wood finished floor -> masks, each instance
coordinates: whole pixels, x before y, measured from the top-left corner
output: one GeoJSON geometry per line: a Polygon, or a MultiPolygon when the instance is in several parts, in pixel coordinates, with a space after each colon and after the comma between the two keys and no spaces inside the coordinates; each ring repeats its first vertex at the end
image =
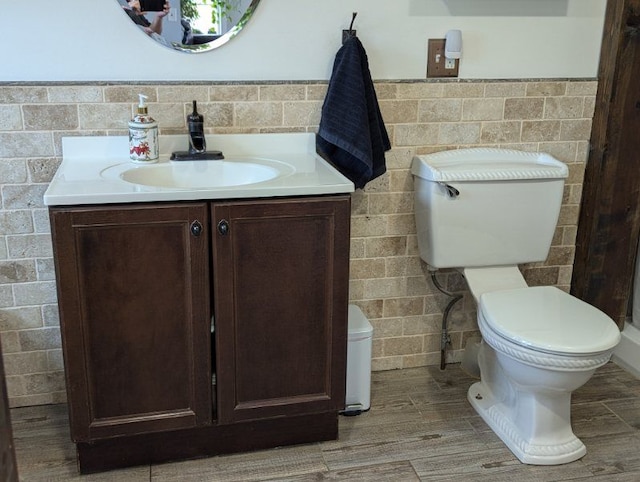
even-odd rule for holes
{"type": "Polygon", "coordinates": [[[374,373],[372,383],[372,406],[370,411],[355,417],[340,417],[340,440],[335,441],[126,469],[85,476],[76,474],[74,446],[69,439],[66,405],[57,405],[12,409],[12,418],[20,478],[25,481],[192,481],[253,481],[272,480],[292,482],[331,481],[519,481],[640,481],[640,381],[610,362],[598,371],[586,385],[574,393],[572,411],[574,431],[587,446],[587,455],[581,460],[561,466],[530,466],[521,464],[475,413],[466,400],[466,390],[473,380],[464,374],[458,365],[448,365],[445,372],[433,367],[374,373]]]}

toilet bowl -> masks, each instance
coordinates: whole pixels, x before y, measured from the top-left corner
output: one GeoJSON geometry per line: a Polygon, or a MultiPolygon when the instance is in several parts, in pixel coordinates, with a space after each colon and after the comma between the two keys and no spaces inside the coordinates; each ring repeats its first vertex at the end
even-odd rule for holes
{"type": "Polygon", "coordinates": [[[415,209],[420,257],[434,269],[455,268],[461,271],[477,304],[478,326],[483,339],[478,352],[480,379],[469,388],[468,400],[477,412],[521,462],[530,464],[551,465],[567,463],[578,459],[586,453],[585,445],[574,435],[571,426],[571,393],[588,381],[596,369],[607,362],[620,339],[620,333],[615,323],[601,311],[553,286],[529,287],[517,267],[520,263],[544,261],[549,251],[559,214],[567,168],[563,163],[546,154],[494,149],[462,149],[415,157],[411,166],[415,182],[415,209]]]}
{"type": "MultiPolygon", "coordinates": [[[[620,336],[616,325],[601,311],[554,287],[516,287],[481,293],[478,308],[478,325],[483,338],[478,361],[481,373],[481,381],[473,384],[468,390],[468,400],[485,421],[522,462],[530,464],[553,465],[571,462],[584,456],[587,448],[572,432],[570,416],[571,393],[588,381],[596,369],[607,362],[620,336]]],[[[475,285],[482,276],[482,270],[476,270],[470,277],[475,285]]],[[[520,272],[514,267],[514,277],[520,272]]]]}

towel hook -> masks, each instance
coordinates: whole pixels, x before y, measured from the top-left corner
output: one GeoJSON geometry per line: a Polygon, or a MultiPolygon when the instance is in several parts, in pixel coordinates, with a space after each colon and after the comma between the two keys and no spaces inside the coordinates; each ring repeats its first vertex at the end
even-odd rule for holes
{"type": "Polygon", "coordinates": [[[351,37],[352,37],[356,36],[356,32],[353,28],[353,27],[356,17],[358,14],[357,12],[353,12],[352,15],[352,19],[348,30],[342,30],[342,43],[344,44],[345,41],[351,37]]]}
{"type": "Polygon", "coordinates": [[[349,29],[349,32],[351,33],[355,32],[353,30],[353,26],[358,13],[357,12],[353,12],[352,14],[352,18],[349,29]]]}

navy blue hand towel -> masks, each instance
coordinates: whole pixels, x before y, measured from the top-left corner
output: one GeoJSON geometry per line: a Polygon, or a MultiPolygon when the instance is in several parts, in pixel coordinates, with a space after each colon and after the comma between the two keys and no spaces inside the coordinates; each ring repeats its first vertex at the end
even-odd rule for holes
{"type": "Polygon", "coordinates": [[[316,143],[317,150],[359,188],[386,171],[385,152],[390,149],[390,141],[380,111],[369,69],[367,55],[359,39],[355,35],[346,41],[337,53],[322,112],[316,143]]]}

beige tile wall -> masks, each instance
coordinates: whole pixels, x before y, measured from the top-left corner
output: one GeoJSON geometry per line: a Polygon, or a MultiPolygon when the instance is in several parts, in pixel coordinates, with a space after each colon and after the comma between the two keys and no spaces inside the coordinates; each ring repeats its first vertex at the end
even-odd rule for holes
{"type": "MultiPolygon", "coordinates": [[[[470,146],[496,146],[551,153],[569,165],[570,171],[559,225],[548,261],[522,268],[529,284],[552,284],[568,290],[573,260],[578,210],[596,88],[596,81],[522,81],[502,82],[380,82],[376,84],[381,108],[394,146],[387,156],[388,173],[353,195],[350,299],[362,307],[374,326],[374,371],[439,363],[441,315],[448,300],[435,290],[417,254],[413,208],[413,190],[409,167],[413,155],[470,146]]],[[[12,406],[52,403],[64,400],[64,382],[48,216],[41,198],[61,159],[61,138],[70,135],[124,135],[139,91],[149,96],[150,109],[164,134],[186,133],[185,116],[195,98],[211,132],[254,132],[315,131],[327,84],[319,83],[278,84],[48,85],[0,85],[0,333],[12,406]]],[[[460,307],[454,308],[450,320],[451,340],[450,361],[459,360],[465,339],[476,334],[474,304],[467,293],[460,307]]],[[[464,290],[464,282],[454,271],[438,275],[448,290],[464,290]]]]}

